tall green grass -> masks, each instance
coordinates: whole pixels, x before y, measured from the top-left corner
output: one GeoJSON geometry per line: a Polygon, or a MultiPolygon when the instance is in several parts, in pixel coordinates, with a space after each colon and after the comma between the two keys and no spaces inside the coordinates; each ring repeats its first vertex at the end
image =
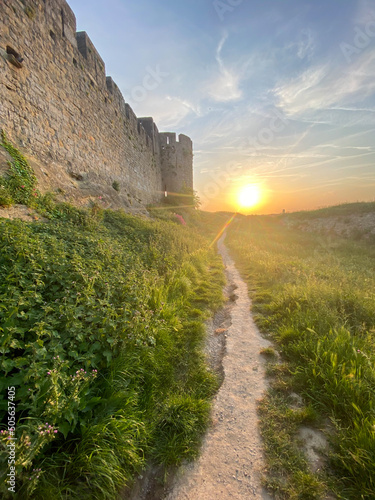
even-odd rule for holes
{"type": "MultiPolygon", "coordinates": [[[[232,224],[226,241],[249,285],[253,301],[253,310],[260,328],[271,335],[288,367],[277,379],[276,393],[298,391],[318,415],[321,423],[327,416],[332,424],[330,439],[332,448],[330,463],[336,479],[336,491],[341,499],[374,499],[375,483],[375,261],[375,249],[369,244],[292,231],[282,226],[275,217],[250,217],[232,224]]],[[[282,498],[295,498],[285,484],[285,476],[298,487],[298,479],[287,472],[287,465],[283,471],[277,470],[278,480],[269,478],[268,484],[282,498]]],[[[262,404],[263,417],[273,422],[272,392],[262,404]]],[[[269,460],[276,460],[278,451],[272,445],[269,449],[269,460]]],[[[322,498],[318,496],[296,496],[296,498],[322,498]]],[[[308,470],[305,465],[300,467],[301,474],[308,470]]]]}

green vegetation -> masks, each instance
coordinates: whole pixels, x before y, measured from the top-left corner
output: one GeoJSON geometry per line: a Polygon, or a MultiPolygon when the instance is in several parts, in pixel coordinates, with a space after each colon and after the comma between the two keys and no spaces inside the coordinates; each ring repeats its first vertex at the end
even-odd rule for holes
{"type": "Polygon", "coordinates": [[[118,181],[114,180],[112,184],[113,189],[117,191],[118,193],[120,190],[120,183],[118,181]]]}
{"type": "Polygon", "coordinates": [[[5,148],[13,159],[8,162],[10,168],[6,176],[0,177],[0,206],[9,206],[15,203],[25,204],[26,205],[31,206],[35,205],[35,199],[40,195],[37,189],[37,181],[36,176],[24,157],[18,150],[14,148],[12,144],[8,142],[3,131],[1,131],[1,146],[5,148]]]}
{"type": "Polygon", "coordinates": [[[0,447],[1,498],[38,499],[115,499],[120,488],[129,483],[148,460],[169,467],[196,456],[200,438],[208,421],[210,400],[217,388],[217,378],[208,370],[202,351],[204,339],[204,320],[222,304],[223,269],[220,259],[196,230],[182,225],[169,213],[164,219],[145,220],[120,212],[104,211],[95,205],[86,210],[54,202],[52,195],[40,196],[35,178],[25,159],[3,137],[3,144],[12,156],[9,175],[1,180],[3,188],[15,202],[31,205],[50,220],[36,223],[0,219],[0,420],[1,424],[0,447]],[[12,388],[9,395],[16,408],[16,495],[7,491],[6,476],[8,469],[8,388],[12,388]]]}
{"type": "Polygon", "coordinates": [[[259,328],[270,335],[281,355],[281,363],[269,363],[268,373],[272,376],[272,386],[259,409],[268,462],[266,484],[280,498],[323,498],[323,492],[331,489],[342,499],[369,499],[374,497],[375,485],[375,283],[374,263],[375,250],[369,243],[353,241],[288,230],[274,217],[252,217],[233,222],[226,240],[251,290],[253,308],[259,328]],[[312,473],[301,453],[297,433],[300,423],[324,428],[328,426],[331,449],[327,469],[312,473]],[[302,395],[304,403],[301,407],[293,407],[292,392],[302,395]]]}

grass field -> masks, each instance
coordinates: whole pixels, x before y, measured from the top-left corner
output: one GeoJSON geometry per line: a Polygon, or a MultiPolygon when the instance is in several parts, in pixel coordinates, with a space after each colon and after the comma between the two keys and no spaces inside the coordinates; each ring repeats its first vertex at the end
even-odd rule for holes
{"type": "Polygon", "coordinates": [[[277,361],[271,359],[268,370],[273,382],[259,409],[268,462],[267,486],[280,498],[324,498],[324,492],[333,491],[342,499],[373,499],[375,487],[375,248],[368,243],[293,231],[285,228],[277,217],[255,216],[233,222],[230,227],[226,241],[249,287],[253,303],[253,310],[260,329],[271,337],[281,358],[277,361]],[[301,424],[327,429],[330,443],[328,466],[316,473],[311,472],[298,443],[298,429],[301,424]],[[303,396],[304,406],[294,409],[291,396],[294,391],[303,396]]]}
{"type": "MultiPolygon", "coordinates": [[[[96,203],[84,210],[65,203],[56,203],[53,195],[39,193],[37,180],[24,157],[2,136],[2,144],[12,157],[8,174],[0,178],[0,206],[20,203],[32,207],[48,220],[37,223],[0,219],[0,490],[1,498],[57,500],[112,499],[150,461],[167,467],[195,457],[209,418],[210,401],[218,386],[217,378],[208,370],[203,351],[205,319],[223,304],[224,269],[213,245],[216,235],[231,215],[199,213],[191,209],[167,207],[150,208],[150,220],[100,208],[96,203]],[[8,423],[16,407],[16,495],[8,491],[7,475],[9,470],[8,423]]],[[[294,231],[283,225],[283,217],[236,217],[229,227],[226,242],[250,288],[256,320],[261,330],[272,338],[276,348],[264,350],[272,386],[258,407],[268,463],[265,483],[278,499],[318,499],[333,491],[341,499],[373,499],[375,488],[375,248],[368,242],[294,231]],[[298,430],[302,424],[327,430],[330,446],[326,467],[312,473],[299,445],[298,430]],[[303,404],[296,406],[294,392],[302,396],[303,404]]],[[[370,213],[374,204],[357,204],[288,216],[299,220],[370,213]]]]}

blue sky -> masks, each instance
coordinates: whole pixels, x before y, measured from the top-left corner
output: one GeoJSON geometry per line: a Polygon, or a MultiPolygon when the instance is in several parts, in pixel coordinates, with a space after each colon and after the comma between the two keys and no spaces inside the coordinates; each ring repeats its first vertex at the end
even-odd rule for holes
{"type": "Polygon", "coordinates": [[[262,0],[191,0],[187,1],[123,0],[67,0],[77,17],[77,28],[87,32],[105,62],[107,75],[111,75],[138,116],[153,116],[160,131],[174,131],[190,136],[194,144],[194,183],[204,208],[211,210],[236,210],[236,191],[245,184],[258,184],[263,192],[263,204],[256,208],[259,214],[313,208],[351,201],[375,201],[375,0],[262,0]]]}

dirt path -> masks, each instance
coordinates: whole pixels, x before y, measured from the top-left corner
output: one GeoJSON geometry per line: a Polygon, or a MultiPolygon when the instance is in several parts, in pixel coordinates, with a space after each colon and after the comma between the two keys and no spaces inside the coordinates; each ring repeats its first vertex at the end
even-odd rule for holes
{"type": "Polygon", "coordinates": [[[257,424],[256,403],[266,389],[263,361],[259,353],[260,349],[270,344],[262,338],[251,317],[247,286],[240,276],[225,247],[222,237],[217,244],[226,266],[227,279],[235,295],[231,311],[231,325],[226,332],[226,353],[223,360],[224,381],[214,401],[212,415],[213,423],[206,436],[199,459],[181,469],[175,478],[170,492],[166,495],[165,500],[230,500],[268,499],[272,498],[262,489],[260,482],[260,472],[263,466],[262,446],[257,424]]]}

